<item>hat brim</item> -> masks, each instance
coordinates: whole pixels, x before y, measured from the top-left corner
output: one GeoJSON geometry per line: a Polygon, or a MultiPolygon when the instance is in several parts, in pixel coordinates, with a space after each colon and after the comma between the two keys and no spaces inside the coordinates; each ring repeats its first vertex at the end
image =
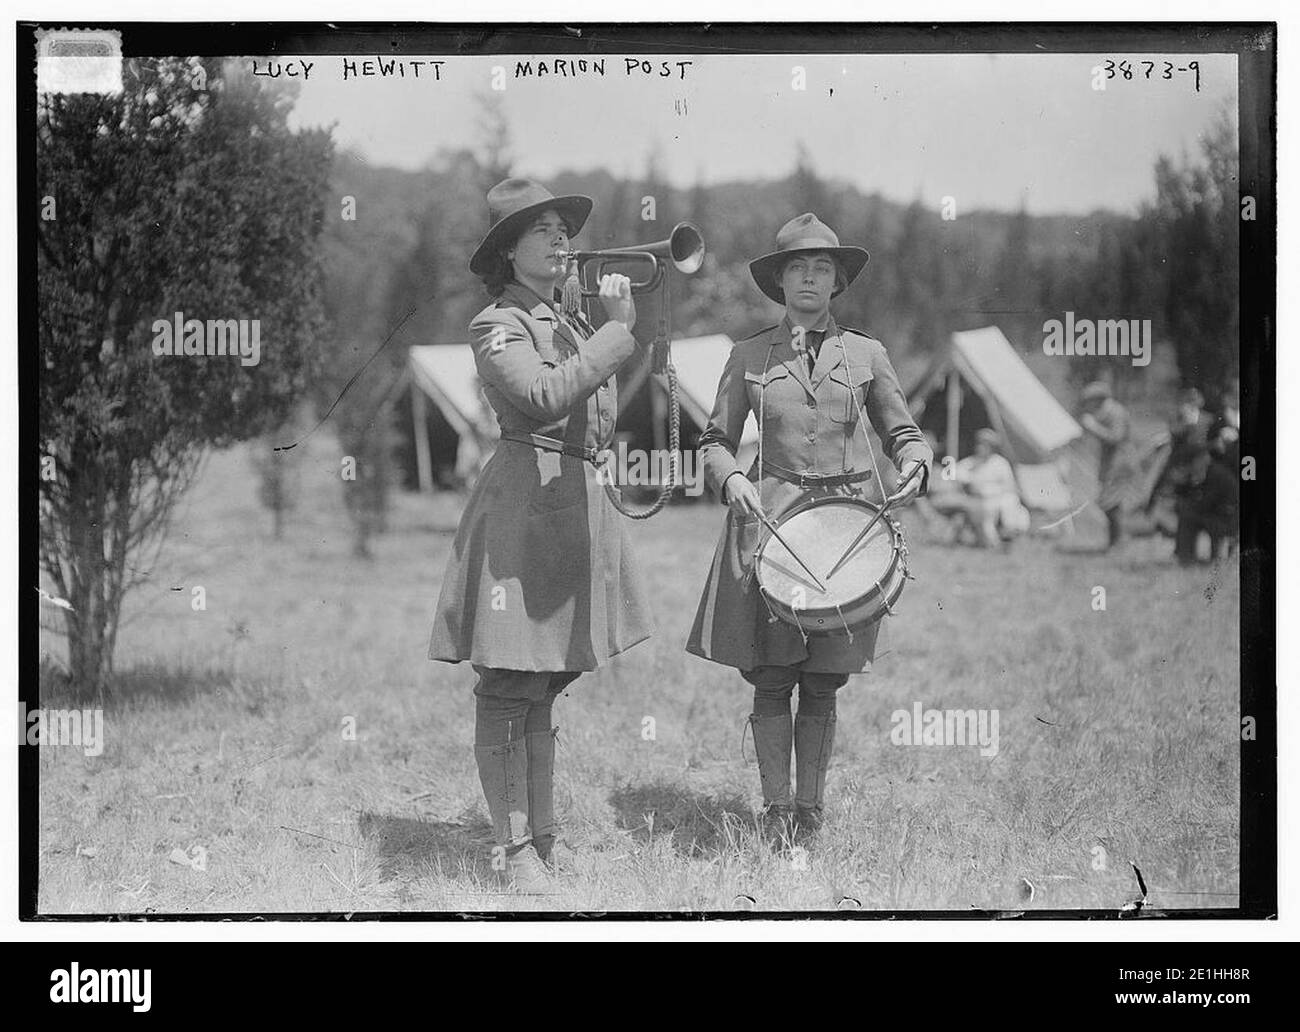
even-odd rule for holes
{"type": "Polygon", "coordinates": [[[488,269],[491,255],[507,242],[513,242],[528,222],[547,210],[555,210],[569,227],[571,238],[579,233],[590,215],[594,205],[592,198],[582,195],[566,195],[552,198],[523,207],[500,220],[487,233],[470,258],[469,267],[472,273],[481,277],[488,269]]]}
{"type": "MultiPolygon", "coordinates": [[[[785,304],[783,293],[776,281],[776,272],[783,262],[798,254],[823,252],[832,255],[841,266],[845,274],[845,289],[857,278],[869,260],[869,253],[861,247],[849,246],[816,246],[773,252],[751,261],[749,267],[755,283],[764,294],[779,304],[785,304]]],[[[842,290],[832,292],[832,297],[837,296],[842,290]]]]}

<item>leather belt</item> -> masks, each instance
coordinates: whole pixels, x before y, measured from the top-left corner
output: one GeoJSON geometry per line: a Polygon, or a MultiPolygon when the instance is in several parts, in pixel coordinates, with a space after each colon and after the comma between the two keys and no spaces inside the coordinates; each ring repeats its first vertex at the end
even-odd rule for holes
{"type": "Polygon", "coordinates": [[[863,482],[873,477],[871,471],[846,471],[841,473],[829,474],[797,472],[766,461],[763,464],[763,472],[804,488],[811,487],[831,487],[863,482]]]}
{"type": "Polygon", "coordinates": [[[510,429],[502,429],[500,436],[504,440],[528,445],[582,459],[594,465],[599,465],[598,461],[602,453],[596,449],[569,443],[545,435],[510,429]]]}

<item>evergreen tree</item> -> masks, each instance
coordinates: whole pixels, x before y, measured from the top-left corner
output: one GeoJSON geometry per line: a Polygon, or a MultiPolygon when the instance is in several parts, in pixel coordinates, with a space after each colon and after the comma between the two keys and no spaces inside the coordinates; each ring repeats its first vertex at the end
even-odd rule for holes
{"type": "Polygon", "coordinates": [[[39,97],[36,159],[39,190],[55,204],[51,218],[38,217],[39,430],[43,455],[51,459],[40,481],[40,562],[65,600],[72,689],[82,698],[107,691],[122,599],[133,584],[134,555],[160,542],[174,508],[207,451],[266,431],[283,421],[311,368],[312,346],[320,327],[317,240],[323,224],[331,149],[326,133],[289,131],[290,93],[226,69],[219,59],[127,59],[120,94],[46,94],[39,97]],[[257,320],[261,353],[255,365],[229,355],[159,354],[162,330],[180,314],[187,320],[246,320],[257,320]]]}

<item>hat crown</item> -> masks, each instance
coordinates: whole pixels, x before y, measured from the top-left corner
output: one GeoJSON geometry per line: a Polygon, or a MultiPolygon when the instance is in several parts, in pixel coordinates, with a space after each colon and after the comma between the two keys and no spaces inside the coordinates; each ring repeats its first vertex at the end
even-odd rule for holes
{"type": "Polygon", "coordinates": [[[551,191],[541,184],[522,178],[508,178],[494,186],[488,191],[487,198],[491,223],[495,224],[514,213],[532,205],[555,199],[551,191]]]}
{"type": "Polygon", "coordinates": [[[529,218],[542,215],[548,210],[555,210],[563,220],[570,236],[577,236],[592,211],[593,203],[590,197],[576,194],[557,196],[541,184],[529,179],[510,177],[490,188],[487,194],[490,222],[490,228],[470,259],[469,267],[474,274],[482,276],[492,269],[492,253],[500,250],[503,243],[508,243],[510,234],[527,228],[529,218]]]}
{"type": "Polygon", "coordinates": [[[867,251],[861,247],[841,245],[837,234],[814,214],[807,212],[788,221],[777,233],[777,249],[750,262],[751,274],[762,292],[778,303],[785,304],[784,292],[775,279],[792,253],[826,251],[832,255],[843,274],[831,296],[836,296],[856,278],[869,259],[867,251]]]}
{"type": "Polygon", "coordinates": [[[777,232],[777,251],[804,250],[821,246],[837,249],[840,245],[837,234],[813,213],[805,213],[790,220],[777,232]]]}

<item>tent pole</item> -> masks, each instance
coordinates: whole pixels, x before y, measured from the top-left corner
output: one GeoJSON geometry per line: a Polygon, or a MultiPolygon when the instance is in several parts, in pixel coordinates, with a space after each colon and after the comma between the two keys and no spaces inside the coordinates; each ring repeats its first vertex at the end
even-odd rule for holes
{"type": "Polygon", "coordinates": [[[432,466],[427,433],[427,414],[423,390],[413,377],[411,384],[412,396],[412,414],[417,464],[417,474],[419,489],[422,493],[431,493],[433,488],[432,466]]]}
{"type": "Polygon", "coordinates": [[[996,401],[990,398],[986,405],[995,429],[1002,441],[1006,451],[1006,457],[1014,467],[1018,465],[1018,459],[1012,446],[1011,440],[1001,416],[1000,408],[996,401]]]}
{"type": "Polygon", "coordinates": [[[958,453],[959,442],[960,384],[958,373],[955,369],[950,369],[948,374],[946,396],[947,406],[946,447],[947,453],[955,461],[960,457],[958,453]]]}

